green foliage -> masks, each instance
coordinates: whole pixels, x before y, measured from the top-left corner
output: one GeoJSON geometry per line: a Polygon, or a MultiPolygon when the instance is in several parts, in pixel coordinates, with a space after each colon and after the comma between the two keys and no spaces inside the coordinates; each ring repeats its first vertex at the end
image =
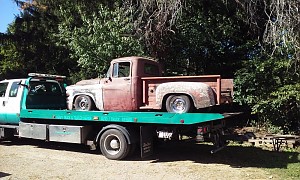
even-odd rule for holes
{"type": "Polygon", "coordinates": [[[235,78],[235,98],[237,102],[249,105],[256,116],[258,124],[266,124],[275,131],[297,131],[299,126],[299,88],[300,84],[299,61],[295,55],[294,44],[285,41],[262,47],[262,41],[267,20],[264,6],[239,8],[241,4],[236,1],[228,1],[220,0],[214,1],[206,0],[200,1],[186,0],[183,7],[180,0],[172,1],[180,3],[180,7],[171,2],[139,1],[120,1],[66,0],[62,1],[52,0],[39,0],[35,1],[17,1],[19,6],[23,8],[22,14],[18,16],[8,29],[7,34],[0,34],[0,78],[9,78],[24,77],[29,72],[55,73],[69,76],[73,83],[79,80],[98,76],[104,72],[111,59],[124,56],[152,54],[164,64],[168,74],[198,75],[203,74],[220,74],[224,78],[235,78]],[[256,28],[248,24],[249,13],[254,12],[256,28]]]}
{"type": "Polygon", "coordinates": [[[299,108],[300,102],[300,78],[298,73],[292,72],[289,71],[289,67],[290,59],[281,59],[279,60],[271,58],[272,59],[260,60],[257,59],[248,61],[245,65],[245,67],[239,70],[236,75],[235,84],[236,89],[235,94],[235,99],[242,104],[247,104],[251,106],[253,114],[257,115],[259,125],[265,125],[272,127],[271,125],[279,126],[285,133],[292,131],[299,131],[299,122],[300,112],[299,108]]]}
{"type": "Polygon", "coordinates": [[[69,69],[74,69],[74,64],[67,54],[69,50],[61,46],[57,46],[50,35],[57,30],[56,25],[56,18],[48,12],[48,11],[37,6],[28,6],[23,2],[18,2],[20,7],[24,7],[23,11],[8,28],[8,32],[1,37],[1,47],[3,50],[1,52],[3,59],[1,59],[2,72],[2,76],[9,78],[26,77],[28,72],[35,72],[59,74],[68,75],[69,69]],[[8,69],[12,72],[5,71],[5,69],[8,69]]]}
{"type": "Polygon", "coordinates": [[[170,43],[168,51],[169,53],[165,61],[167,67],[172,71],[178,72],[181,74],[195,75],[204,74],[220,74],[224,77],[233,77],[233,73],[240,67],[241,61],[247,53],[247,43],[250,39],[247,33],[247,25],[240,20],[240,16],[236,11],[236,7],[232,6],[234,3],[229,4],[227,7],[223,1],[187,1],[187,7],[183,10],[182,15],[175,27],[175,33],[169,43],[170,43]]]}
{"type": "Polygon", "coordinates": [[[71,16],[66,10],[60,12],[60,16],[64,17],[63,21],[60,22],[58,26],[60,32],[55,36],[61,40],[60,44],[69,47],[70,51],[70,56],[75,59],[77,59],[78,64],[86,73],[81,75],[86,78],[97,76],[105,70],[112,59],[118,57],[134,55],[143,55],[142,47],[139,43],[138,39],[131,35],[132,33],[132,24],[130,21],[130,15],[125,9],[121,8],[110,9],[99,3],[96,11],[92,12],[88,9],[80,7],[78,7],[76,20],[82,23],[78,25],[69,22],[75,21],[68,18],[71,16]]]}
{"type": "Polygon", "coordinates": [[[12,44],[5,45],[1,45],[0,48],[0,55],[1,59],[0,64],[0,79],[11,77],[11,72],[17,71],[21,69],[23,65],[16,61],[15,60],[19,58],[19,53],[17,52],[15,44],[11,43],[12,44]]]}

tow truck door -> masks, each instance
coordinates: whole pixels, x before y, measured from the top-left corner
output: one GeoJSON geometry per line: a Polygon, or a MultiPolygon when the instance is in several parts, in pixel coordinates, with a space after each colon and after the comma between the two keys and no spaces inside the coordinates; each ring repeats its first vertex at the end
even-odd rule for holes
{"type": "Polygon", "coordinates": [[[6,112],[5,105],[7,101],[7,91],[9,83],[8,81],[2,81],[0,84],[0,123],[5,123],[6,119],[6,112]]]}
{"type": "Polygon", "coordinates": [[[15,124],[19,123],[19,117],[21,102],[23,86],[19,86],[19,82],[22,80],[14,80],[12,81],[4,81],[0,83],[0,123],[7,124],[15,124]]]}

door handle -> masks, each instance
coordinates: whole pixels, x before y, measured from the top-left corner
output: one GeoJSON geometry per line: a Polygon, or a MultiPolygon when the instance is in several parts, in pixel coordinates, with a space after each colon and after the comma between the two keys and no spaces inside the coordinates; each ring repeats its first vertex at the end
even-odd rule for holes
{"type": "Polygon", "coordinates": [[[124,78],[125,81],[128,81],[132,78],[124,78]]]}
{"type": "Polygon", "coordinates": [[[2,104],[4,107],[6,105],[7,101],[3,101],[2,104]]]}

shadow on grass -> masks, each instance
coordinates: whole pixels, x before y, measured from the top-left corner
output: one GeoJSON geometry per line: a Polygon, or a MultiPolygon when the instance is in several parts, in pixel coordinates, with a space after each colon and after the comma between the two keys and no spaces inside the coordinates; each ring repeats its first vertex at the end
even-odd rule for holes
{"type": "Polygon", "coordinates": [[[287,168],[289,163],[300,163],[300,154],[296,152],[276,152],[254,147],[228,146],[215,154],[210,154],[210,150],[212,150],[212,146],[205,144],[198,144],[186,143],[182,144],[170,143],[170,144],[162,146],[156,149],[156,151],[153,156],[146,159],[148,160],[152,160],[152,163],[167,162],[180,161],[184,161],[188,160],[196,163],[209,164],[225,164],[238,168],[245,167],[268,168],[287,168]]]}
{"type": "MultiPolygon", "coordinates": [[[[209,164],[223,164],[238,168],[245,167],[268,168],[287,168],[288,164],[293,163],[300,163],[300,152],[276,152],[254,147],[228,146],[222,150],[215,154],[209,154],[213,147],[208,144],[195,144],[191,142],[177,143],[172,142],[168,143],[162,144],[155,148],[154,154],[152,156],[142,159],[139,156],[138,151],[132,156],[124,160],[127,161],[149,161],[152,163],[183,161],[193,161],[194,163],[209,164]]],[[[8,141],[2,141],[0,145],[11,146],[18,145],[16,146],[29,145],[39,148],[58,150],[94,154],[96,156],[100,155],[100,150],[92,151],[86,146],[79,144],[60,143],[52,142],[46,142],[38,140],[24,139],[18,139],[20,140],[8,141]]]]}

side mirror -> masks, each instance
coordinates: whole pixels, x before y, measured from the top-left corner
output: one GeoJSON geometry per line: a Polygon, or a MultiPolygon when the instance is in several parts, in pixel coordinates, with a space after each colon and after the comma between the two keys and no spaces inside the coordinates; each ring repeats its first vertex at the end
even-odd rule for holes
{"type": "Polygon", "coordinates": [[[22,84],[22,80],[21,79],[19,83],[18,81],[18,85],[21,86],[25,87],[25,88],[29,89],[29,86],[25,84],[22,84]]]}

